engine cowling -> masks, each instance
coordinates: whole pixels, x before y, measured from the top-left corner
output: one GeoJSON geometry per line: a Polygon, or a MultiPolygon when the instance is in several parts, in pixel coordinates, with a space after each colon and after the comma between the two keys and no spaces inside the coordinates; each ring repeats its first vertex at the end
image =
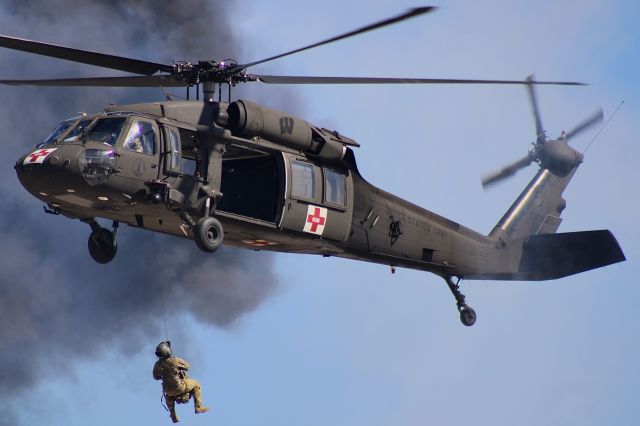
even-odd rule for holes
{"type": "Polygon", "coordinates": [[[228,119],[225,126],[234,133],[249,136],[257,136],[278,144],[301,151],[308,154],[314,155],[324,161],[339,162],[344,158],[347,145],[359,146],[355,141],[325,129],[315,127],[305,120],[284,112],[264,107],[250,101],[239,100],[230,104],[227,109],[228,119]]]}

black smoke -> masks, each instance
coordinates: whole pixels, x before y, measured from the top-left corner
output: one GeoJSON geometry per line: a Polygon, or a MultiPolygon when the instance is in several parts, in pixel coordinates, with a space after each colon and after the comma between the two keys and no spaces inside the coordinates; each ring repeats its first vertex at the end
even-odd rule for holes
{"type": "MultiPolygon", "coordinates": [[[[59,216],[45,215],[39,203],[22,189],[12,168],[17,158],[42,139],[57,122],[80,111],[99,112],[108,102],[127,103],[162,99],[160,90],[102,89],[46,89],[2,86],[0,90],[0,295],[0,365],[4,366],[0,375],[1,417],[12,422],[11,395],[17,399],[43,379],[68,374],[68,359],[88,359],[114,348],[129,354],[151,349],[164,334],[162,315],[166,310],[169,321],[188,314],[202,323],[230,327],[244,314],[252,310],[273,292],[276,285],[270,255],[224,248],[214,255],[204,255],[188,240],[158,235],[121,226],[118,257],[109,265],[98,265],[91,260],[87,252],[88,226],[59,216]]],[[[27,0],[2,0],[0,4],[0,27],[3,34],[158,62],[239,56],[242,52],[233,35],[229,15],[236,2],[197,0],[166,1],[144,0],[56,0],[44,2],[27,0]]],[[[1,49],[0,54],[0,78],[34,78],[112,75],[119,74],[89,66],[1,49]]]]}

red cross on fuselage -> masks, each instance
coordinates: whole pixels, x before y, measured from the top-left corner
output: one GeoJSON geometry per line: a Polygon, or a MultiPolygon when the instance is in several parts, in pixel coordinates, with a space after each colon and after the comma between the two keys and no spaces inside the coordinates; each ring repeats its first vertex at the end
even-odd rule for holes
{"type": "Polygon", "coordinates": [[[325,218],[321,216],[320,212],[320,208],[316,207],[313,214],[308,215],[307,220],[308,223],[311,223],[311,232],[316,232],[319,225],[320,226],[321,226],[325,224],[325,218]]]}
{"type": "Polygon", "coordinates": [[[42,150],[34,152],[28,156],[29,158],[29,163],[31,163],[35,162],[41,157],[46,157],[50,152],[49,150],[43,149],[42,150]]]}

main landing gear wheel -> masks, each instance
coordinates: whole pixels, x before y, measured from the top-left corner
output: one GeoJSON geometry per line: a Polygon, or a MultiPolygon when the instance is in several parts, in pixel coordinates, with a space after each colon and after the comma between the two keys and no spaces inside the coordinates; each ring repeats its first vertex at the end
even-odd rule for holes
{"type": "Polygon", "coordinates": [[[82,223],[87,223],[91,228],[92,231],[88,240],[88,247],[89,253],[93,260],[101,264],[106,264],[113,260],[117,251],[117,233],[119,225],[119,222],[115,221],[113,223],[113,229],[110,231],[100,226],[94,218],[81,219],[82,223]]]}
{"type": "Polygon", "coordinates": [[[463,305],[458,307],[458,309],[460,313],[460,319],[462,323],[466,326],[471,326],[475,324],[476,318],[476,314],[474,310],[470,307],[466,305],[463,305]]]}
{"type": "Polygon", "coordinates": [[[224,233],[222,225],[219,220],[213,217],[207,216],[202,218],[196,223],[194,231],[194,239],[197,246],[203,251],[211,253],[219,249],[223,242],[224,237],[224,233]]]}
{"type": "Polygon", "coordinates": [[[88,240],[88,248],[90,255],[95,262],[102,264],[106,264],[113,260],[117,252],[117,246],[114,237],[114,233],[101,227],[100,229],[92,231],[88,240]]]}
{"type": "Polygon", "coordinates": [[[465,296],[460,292],[459,285],[461,279],[458,279],[458,283],[454,283],[451,277],[444,277],[445,280],[450,290],[454,296],[456,300],[461,322],[466,326],[469,327],[475,324],[476,320],[476,314],[474,310],[465,303],[465,296]]]}

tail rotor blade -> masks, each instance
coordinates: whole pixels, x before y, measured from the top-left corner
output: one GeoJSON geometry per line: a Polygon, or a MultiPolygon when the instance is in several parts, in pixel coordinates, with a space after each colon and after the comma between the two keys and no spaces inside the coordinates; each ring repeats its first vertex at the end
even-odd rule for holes
{"type": "Polygon", "coordinates": [[[529,84],[527,86],[529,94],[530,101],[533,113],[535,118],[536,128],[536,144],[539,145],[543,144],[546,140],[543,126],[542,125],[541,116],[540,116],[536,98],[534,88],[534,75],[532,74],[526,79],[529,84]]]}
{"type": "Polygon", "coordinates": [[[519,170],[523,168],[528,166],[533,160],[531,153],[526,156],[507,166],[503,168],[496,172],[487,175],[482,178],[482,185],[484,189],[488,186],[515,174],[519,170]]]}
{"type": "Polygon", "coordinates": [[[603,120],[603,113],[602,109],[600,109],[597,111],[588,118],[578,125],[572,130],[565,134],[565,137],[568,139],[576,136],[582,132],[588,129],[594,125],[601,124],[603,120]]]}

